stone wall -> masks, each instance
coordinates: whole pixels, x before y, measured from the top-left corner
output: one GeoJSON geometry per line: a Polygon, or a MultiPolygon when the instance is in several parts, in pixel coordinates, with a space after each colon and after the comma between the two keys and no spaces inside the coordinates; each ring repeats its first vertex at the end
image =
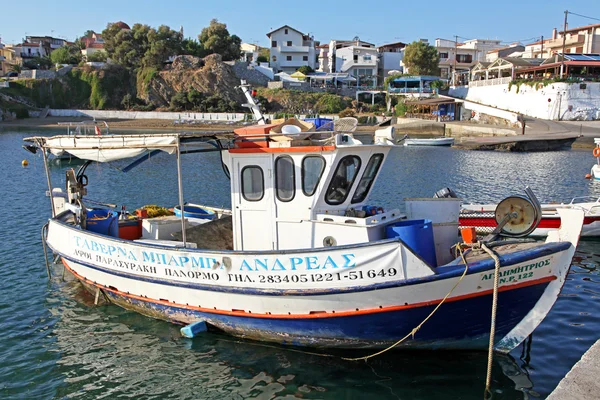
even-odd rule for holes
{"type": "Polygon", "coordinates": [[[233,70],[236,76],[240,79],[244,80],[248,83],[252,85],[262,86],[265,87],[271,81],[267,76],[250,66],[245,62],[236,62],[233,66],[233,70]]]}
{"type": "Polygon", "coordinates": [[[450,89],[450,96],[463,98],[474,102],[533,117],[548,120],[600,120],[600,83],[596,82],[567,83],[563,82],[555,82],[546,85],[542,83],[532,86],[526,84],[514,85],[505,84],[477,87],[458,87],[450,89]]]}

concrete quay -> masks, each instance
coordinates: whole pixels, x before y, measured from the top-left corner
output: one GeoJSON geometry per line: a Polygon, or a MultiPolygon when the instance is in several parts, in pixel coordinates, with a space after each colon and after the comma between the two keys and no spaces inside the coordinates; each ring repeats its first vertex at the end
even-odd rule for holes
{"type": "Polygon", "coordinates": [[[555,390],[547,397],[547,400],[584,400],[600,398],[600,360],[600,340],[598,340],[582,357],[559,383],[555,390]]]}

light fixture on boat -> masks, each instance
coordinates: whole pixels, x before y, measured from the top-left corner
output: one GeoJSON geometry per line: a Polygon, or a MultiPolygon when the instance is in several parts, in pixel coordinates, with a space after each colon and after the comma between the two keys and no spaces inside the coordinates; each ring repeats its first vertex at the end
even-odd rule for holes
{"type": "Polygon", "coordinates": [[[34,145],[23,145],[22,147],[26,150],[32,153],[32,154],[36,154],[37,152],[37,147],[34,145]]]}

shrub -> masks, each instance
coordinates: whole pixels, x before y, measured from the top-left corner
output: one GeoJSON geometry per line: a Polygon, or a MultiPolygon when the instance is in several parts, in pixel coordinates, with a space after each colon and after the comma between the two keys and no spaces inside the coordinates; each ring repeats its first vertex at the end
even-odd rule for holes
{"type": "Polygon", "coordinates": [[[315,105],[316,110],[320,113],[325,114],[335,114],[340,112],[348,106],[344,100],[340,96],[332,94],[323,94],[318,100],[315,105]]]}
{"type": "Polygon", "coordinates": [[[340,118],[345,117],[354,117],[355,115],[355,110],[354,110],[350,108],[347,108],[338,113],[340,118]]]}
{"type": "Polygon", "coordinates": [[[181,111],[187,109],[187,108],[189,104],[187,94],[186,92],[177,92],[171,97],[170,104],[170,109],[173,111],[181,111]]]}

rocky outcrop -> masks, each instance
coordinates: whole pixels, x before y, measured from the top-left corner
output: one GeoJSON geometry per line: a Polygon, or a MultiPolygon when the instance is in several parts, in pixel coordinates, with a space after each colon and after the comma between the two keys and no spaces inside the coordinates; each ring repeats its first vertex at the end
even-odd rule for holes
{"type": "Polygon", "coordinates": [[[241,82],[233,71],[233,67],[222,62],[221,55],[213,54],[202,59],[191,56],[179,56],[174,59],[170,69],[155,73],[148,83],[144,94],[138,91],[138,97],[158,107],[168,107],[172,96],[178,92],[188,92],[194,89],[208,96],[216,95],[227,101],[233,101],[239,104],[245,102],[242,92],[236,88],[241,82]]]}

